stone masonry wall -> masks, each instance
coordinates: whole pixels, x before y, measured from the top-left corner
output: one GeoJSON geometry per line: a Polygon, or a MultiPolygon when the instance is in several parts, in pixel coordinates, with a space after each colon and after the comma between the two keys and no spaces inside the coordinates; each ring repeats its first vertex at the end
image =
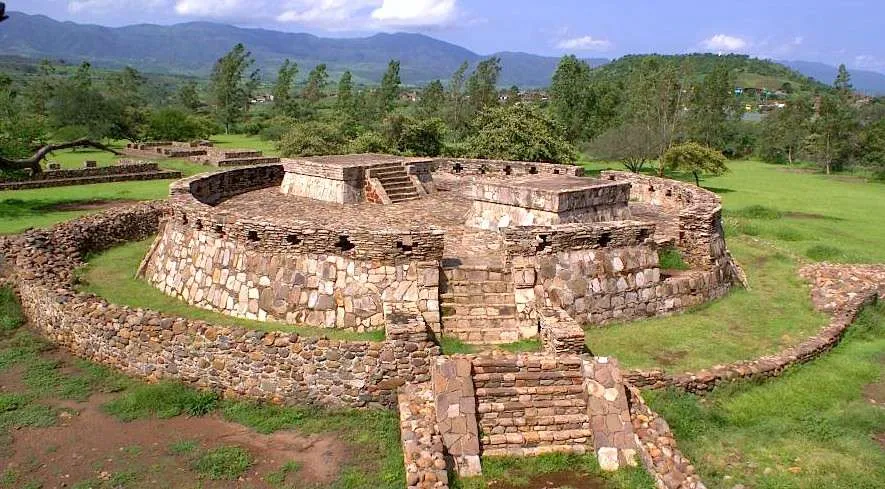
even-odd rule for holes
{"type": "Polygon", "coordinates": [[[322,253],[281,252],[259,247],[207,229],[198,230],[171,219],[165,227],[148,262],[145,275],[147,280],[165,293],[200,307],[239,317],[362,331],[383,329],[386,315],[395,310],[413,310],[425,313],[425,318],[438,329],[439,320],[438,293],[438,261],[403,260],[387,263],[322,253]]]}
{"type": "Polygon", "coordinates": [[[14,240],[5,240],[0,248],[16,273],[14,279],[26,314],[35,328],[52,341],[71,350],[76,355],[117,368],[130,374],[150,379],[173,378],[231,395],[285,402],[311,403],[336,406],[396,406],[396,388],[408,382],[425,382],[429,380],[429,358],[439,354],[439,348],[429,341],[421,320],[413,333],[399,332],[384,342],[336,341],[320,338],[305,338],[293,333],[269,333],[221,326],[108,303],[99,298],[73,290],[74,273],[85,254],[100,251],[116,244],[155,234],[164,205],[140,204],[74,220],[47,230],[30,231],[14,240]]]}
{"type": "Polygon", "coordinates": [[[438,158],[433,161],[434,171],[441,171],[458,175],[473,175],[516,176],[536,174],[547,174],[583,176],[584,172],[583,167],[572,165],[532,162],[460,158],[438,158]]]}
{"type": "Polygon", "coordinates": [[[282,194],[309,198],[324,201],[344,204],[362,202],[364,194],[361,181],[352,182],[348,181],[331,179],[320,176],[302,174],[290,171],[286,173],[281,186],[282,194]]]}

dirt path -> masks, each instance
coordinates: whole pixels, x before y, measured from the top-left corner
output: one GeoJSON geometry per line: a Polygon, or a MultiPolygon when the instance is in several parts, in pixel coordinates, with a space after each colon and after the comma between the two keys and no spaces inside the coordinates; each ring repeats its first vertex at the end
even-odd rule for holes
{"type": "MultiPolygon", "coordinates": [[[[0,473],[15,473],[18,484],[41,483],[42,489],[65,488],[182,488],[238,488],[323,487],[336,480],[342,466],[349,457],[346,445],[333,436],[304,436],[292,431],[282,431],[269,435],[259,434],[243,426],[225,421],[216,415],[193,418],[182,416],[165,420],[155,419],[140,420],[124,423],[103,412],[101,406],[114,396],[101,393],[82,403],[71,401],[49,401],[45,403],[59,410],[58,425],[46,428],[25,428],[13,431],[11,444],[0,456],[0,473]],[[238,446],[249,452],[255,462],[238,481],[220,481],[203,479],[191,468],[195,458],[206,450],[221,446],[238,446]],[[267,482],[267,476],[279,471],[287,462],[295,462],[299,468],[288,475],[284,484],[267,482]]],[[[8,370],[3,377],[4,392],[9,392],[20,384],[8,370]]]]}

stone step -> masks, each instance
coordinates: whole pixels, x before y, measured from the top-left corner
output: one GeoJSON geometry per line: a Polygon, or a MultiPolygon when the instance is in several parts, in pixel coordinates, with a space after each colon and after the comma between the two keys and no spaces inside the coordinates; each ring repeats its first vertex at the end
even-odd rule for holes
{"type": "Polygon", "coordinates": [[[476,388],[482,386],[484,382],[494,382],[500,384],[510,382],[511,384],[518,380],[550,380],[573,379],[583,379],[584,375],[578,368],[574,370],[565,370],[543,371],[536,372],[532,371],[500,372],[476,372],[472,374],[476,388]]]}
{"type": "Polygon", "coordinates": [[[390,182],[380,181],[383,187],[388,190],[391,189],[404,189],[415,190],[414,184],[410,181],[396,182],[390,182]]]}
{"type": "Polygon", "coordinates": [[[441,294],[461,295],[509,294],[513,297],[514,291],[513,284],[508,282],[455,282],[455,283],[443,281],[440,285],[440,290],[441,294]]]}
{"type": "Polygon", "coordinates": [[[455,304],[450,304],[442,303],[440,306],[441,310],[441,314],[444,318],[461,317],[469,317],[475,319],[493,319],[498,320],[511,318],[515,319],[516,309],[516,304],[483,304],[479,305],[455,304]]]}
{"type": "Polygon", "coordinates": [[[392,203],[395,203],[420,199],[420,197],[416,195],[415,196],[405,197],[399,197],[395,198],[391,197],[390,199],[392,203]]]}

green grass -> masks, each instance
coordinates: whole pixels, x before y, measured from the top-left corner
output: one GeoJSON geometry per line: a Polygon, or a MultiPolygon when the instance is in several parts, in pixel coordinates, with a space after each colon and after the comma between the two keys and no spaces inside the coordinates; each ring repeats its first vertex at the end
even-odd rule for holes
{"type": "Polygon", "coordinates": [[[595,456],[558,453],[553,453],[534,457],[482,457],[483,475],[479,477],[460,479],[456,477],[451,486],[455,489],[484,489],[504,483],[508,486],[530,489],[537,487],[549,487],[542,476],[559,473],[569,479],[585,478],[604,483],[606,487],[614,489],[654,488],[654,481],[643,468],[628,468],[612,473],[603,472],[599,467],[595,456]]]}
{"type": "Polygon", "coordinates": [[[758,357],[797,343],[826,325],[828,321],[826,315],[813,310],[806,285],[798,276],[795,261],[763,244],[744,239],[733,239],[730,245],[736,259],[743,265],[752,288],[748,290],[735,288],[725,297],[685,313],[590,329],[586,331],[587,345],[594,354],[617,357],[623,367],[642,368],[662,367],[671,372],[692,371],[717,364],[758,357]]]}
{"type": "Polygon", "coordinates": [[[197,442],[193,440],[180,440],[170,444],[167,449],[170,454],[177,455],[182,455],[194,453],[197,450],[198,446],[197,442]]]}
{"type": "Polygon", "coordinates": [[[243,134],[232,134],[226,135],[222,134],[214,136],[210,139],[216,147],[234,149],[253,149],[262,151],[267,156],[279,156],[279,152],[276,147],[275,142],[264,140],[257,136],[250,136],[243,134]]]}
{"type": "MultiPolygon", "coordinates": [[[[456,338],[448,336],[442,336],[439,342],[443,353],[446,354],[467,354],[476,353],[485,350],[493,347],[486,345],[477,345],[466,343],[456,338]]],[[[541,344],[539,339],[525,339],[514,342],[503,344],[494,345],[495,348],[515,353],[520,352],[536,352],[541,350],[541,344]]]]}
{"type": "Polygon", "coordinates": [[[659,258],[659,265],[662,270],[686,270],[690,268],[684,261],[680,252],[675,247],[669,246],[658,250],[659,258]]]}
{"type": "Polygon", "coordinates": [[[244,473],[254,462],[253,458],[245,449],[235,446],[223,446],[217,448],[211,449],[202,455],[195,461],[193,466],[196,471],[203,476],[209,479],[216,480],[222,479],[227,480],[235,480],[244,473]]]}
{"type": "Polygon", "coordinates": [[[647,392],[646,396],[653,407],[667,419],[677,437],[681,450],[694,461],[708,487],[729,489],[738,485],[761,489],[869,489],[885,487],[885,450],[874,441],[873,436],[885,432],[885,411],[881,406],[885,370],[885,303],[866,309],[848,331],[843,342],[832,351],[811,363],[789,369],[781,378],[760,384],[745,382],[726,385],[705,397],[673,392],[647,392]],[[874,390],[878,384],[879,404],[872,404],[862,393],[865,389],[874,390]]]}
{"type": "Polygon", "coordinates": [[[145,281],[134,277],[136,270],[154,238],[150,238],[145,240],[127,243],[88,258],[88,264],[78,275],[81,290],[95,294],[113,303],[154,310],[160,312],[196,320],[208,321],[217,325],[239,327],[255,330],[296,332],[304,336],[326,336],[334,339],[351,340],[382,341],[384,337],[384,331],[361,333],[334,329],[316,328],[277,323],[248,320],[234,317],[192,306],[174,297],[168,296],[145,281]]]}
{"type": "Polygon", "coordinates": [[[123,421],[127,421],[154,416],[161,419],[176,417],[180,415],[197,416],[202,416],[214,410],[218,402],[218,395],[213,392],[198,391],[179,383],[169,382],[162,382],[157,384],[137,384],[131,387],[121,395],[103,406],[105,411],[123,421]]]}
{"type": "Polygon", "coordinates": [[[20,308],[17,303],[14,291],[8,287],[0,287],[0,332],[5,331],[9,331],[19,327],[24,323],[25,319],[20,308]]]}
{"type": "Polygon", "coordinates": [[[284,484],[288,476],[297,473],[301,467],[296,461],[288,461],[280,469],[266,476],[265,479],[268,483],[275,487],[279,487],[284,484]]]}

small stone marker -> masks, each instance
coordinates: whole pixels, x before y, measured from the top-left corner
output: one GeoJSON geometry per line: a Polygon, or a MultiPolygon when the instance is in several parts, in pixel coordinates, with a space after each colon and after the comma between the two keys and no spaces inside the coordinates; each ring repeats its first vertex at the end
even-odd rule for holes
{"type": "Polygon", "coordinates": [[[52,162],[47,165],[48,170],[59,170],[61,169],[61,165],[59,163],[55,162],[52,162]]]}
{"type": "Polygon", "coordinates": [[[88,160],[84,161],[84,168],[97,168],[97,161],[93,160],[88,160]]]}

